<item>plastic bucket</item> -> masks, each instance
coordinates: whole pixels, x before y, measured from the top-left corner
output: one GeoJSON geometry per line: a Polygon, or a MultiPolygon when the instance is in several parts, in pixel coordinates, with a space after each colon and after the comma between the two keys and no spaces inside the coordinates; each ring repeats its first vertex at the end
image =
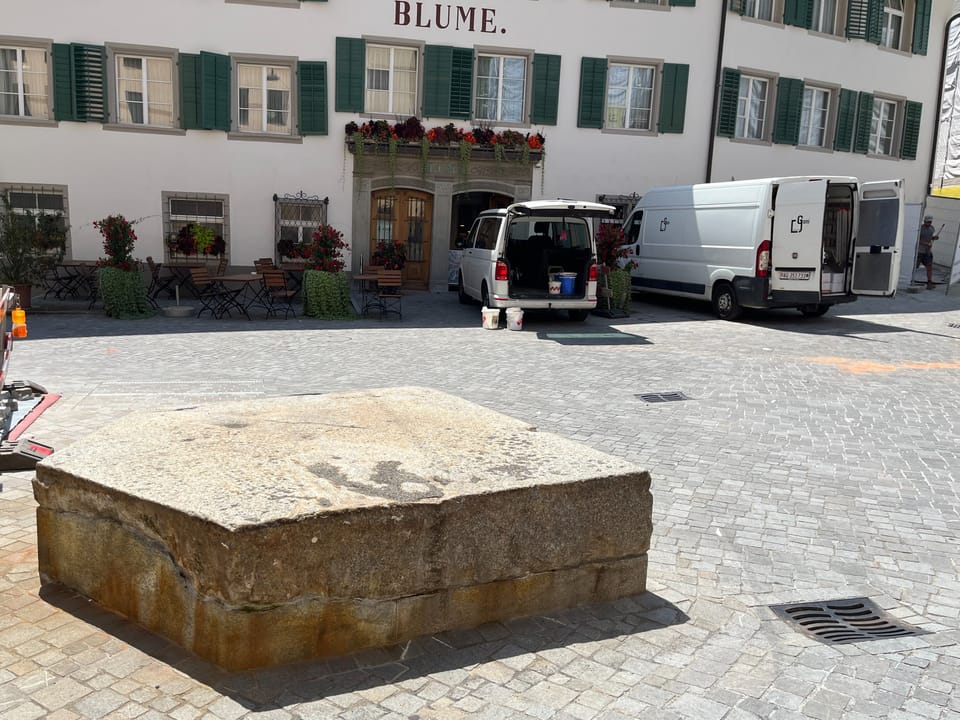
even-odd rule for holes
{"type": "Polygon", "coordinates": [[[561,280],[556,274],[552,274],[549,278],[548,283],[548,293],[551,295],[559,295],[561,291],[561,280]]]}
{"type": "Polygon", "coordinates": [[[500,310],[496,308],[490,308],[484,307],[481,309],[482,315],[482,327],[485,329],[498,329],[499,325],[500,310]]]}
{"type": "Polygon", "coordinates": [[[506,309],[506,314],[507,328],[511,330],[521,330],[522,328],[523,310],[520,308],[512,307],[506,309]]]}
{"type": "Polygon", "coordinates": [[[561,285],[560,294],[566,295],[570,295],[574,293],[574,289],[577,273],[560,273],[559,276],[561,285]]]}

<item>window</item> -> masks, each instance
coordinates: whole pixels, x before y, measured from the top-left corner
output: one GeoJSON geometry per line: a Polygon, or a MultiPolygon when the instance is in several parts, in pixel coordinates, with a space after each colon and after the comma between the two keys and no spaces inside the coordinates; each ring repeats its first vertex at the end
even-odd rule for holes
{"type": "Polygon", "coordinates": [[[114,53],[115,87],[115,121],[120,124],[167,127],[172,128],[174,124],[174,97],[173,64],[172,58],[147,56],[136,54],[118,53],[114,53]]]}
{"type": "Polygon", "coordinates": [[[40,187],[28,186],[7,186],[0,189],[4,194],[13,213],[30,219],[31,224],[37,224],[41,218],[48,219],[54,228],[60,232],[65,233],[68,227],[66,212],[65,189],[47,186],[40,187]]]}
{"type": "Polygon", "coordinates": [[[749,17],[769,21],[773,20],[773,8],[774,0],[743,0],[743,15],[749,17]]]}
{"type": "Polygon", "coordinates": [[[891,156],[895,154],[894,142],[897,117],[897,103],[886,99],[875,98],[873,102],[873,109],[870,130],[869,143],[867,152],[870,154],[891,156]]]}
{"type": "Polygon", "coordinates": [[[237,128],[239,132],[285,135],[293,134],[291,100],[293,70],[290,66],[238,62],[236,66],[237,88],[237,128]]]}
{"type": "Polygon", "coordinates": [[[760,140],[765,138],[765,121],[767,110],[769,80],[764,78],[741,75],[737,107],[735,137],[739,138],[760,140]]]}
{"type": "Polygon", "coordinates": [[[477,58],[476,73],[475,119],[511,123],[524,123],[526,119],[524,102],[527,84],[527,57],[517,56],[480,54],[477,58]]]}
{"type": "Polygon", "coordinates": [[[813,0],[812,9],[812,24],[811,29],[826,34],[835,34],[837,29],[836,25],[837,11],[837,0],[813,0]]]}
{"type": "Polygon", "coordinates": [[[326,224],[327,201],[315,196],[308,196],[301,193],[293,196],[288,195],[275,200],[275,237],[279,256],[296,257],[290,253],[297,247],[311,242],[313,233],[322,225],[326,224]]]}
{"type": "Polygon", "coordinates": [[[412,48],[366,44],[366,81],[365,112],[384,113],[407,117],[417,115],[418,49],[412,48]]]}
{"type": "Polygon", "coordinates": [[[607,95],[604,128],[643,130],[649,131],[653,129],[653,113],[654,85],[656,68],[650,66],[630,65],[611,63],[608,68],[607,95]]]}
{"type": "Polygon", "coordinates": [[[904,16],[904,4],[903,0],[885,0],[884,5],[883,27],[881,38],[881,45],[891,48],[898,49],[900,48],[904,16]]]}
{"type": "Polygon", "coordinates": [[[168,257],[175,258],[183,257],[169,244],[184,227],[195,223],[213,230],[215,236],[223,238],[229,251],[229,205],[226,195],[208,195],[192,193],[180,193],[162,192],[162,198],[164,213],[164,226],[165,236],[168,240],[168,257]]]}
{"type": "Polygon", "coordinates": [[[0,46],[0,116],[46,119],[50,118],[48,75],[48,50],[43,48],[0,46]]]}
{"type": "Polygon", "coordinates": [[[830,108],[830,91],[822,88],[812,87],[805,87],[803,97],[798,145],[816,147],[826,147],[826,142],[830,108]]]}
{"type": "Polygon", "coordinates": [[[480,220],[477,227],[473,247],[476,249],[494,249],[496,246],[497,238],[502,220],[500,217],[488,217],[480,220]]]}

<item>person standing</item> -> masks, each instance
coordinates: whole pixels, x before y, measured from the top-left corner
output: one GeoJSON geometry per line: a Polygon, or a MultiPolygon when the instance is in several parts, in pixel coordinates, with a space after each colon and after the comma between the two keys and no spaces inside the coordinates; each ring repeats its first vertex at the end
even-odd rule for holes
{"type": "Polygon", "coordinates": [[[918,263],[924,266],[926,270],[927,280],[927,288],[932,289],[936,286],[932,278],[933,264],[933,255],[932,250],[933,242],[938,239],[939,235],[935,233],[932,225],[933,217],[929,215],[925,216],[920,230],[918,244],[918,263]]]}

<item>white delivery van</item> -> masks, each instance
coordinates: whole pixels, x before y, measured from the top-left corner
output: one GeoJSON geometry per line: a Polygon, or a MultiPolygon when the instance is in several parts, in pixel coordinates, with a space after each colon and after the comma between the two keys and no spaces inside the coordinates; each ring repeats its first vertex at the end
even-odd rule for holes
{"type": "Polygon", "coordinates": [[[821,316],[834,304],[853,301],[860,295],[894,296],[901,258],[903,226],[903,180],[860,182],[857,178],[801,176],[737,181],[654,188],[642,197],[624,223],[628,258],[636,261],[632,273],[632,289],[709,300],[720,319],[736,319],[744,308],[798,308],[805,316],[821,316]]]}
{"type": "Polygon", "coordinates": [[[516,203],[504,208],[487,210],[480,213],[472,225],[462,254],[458,277],[459,300],[464,304],[475,300],[490,308],[518,307],[525,309],[566,310],[572,320],[584,320],[597,303],[597,249],[589,219],[599,217],[613,218],[616,210],[613,206],[586,201],[558,199],[516,203]]]}

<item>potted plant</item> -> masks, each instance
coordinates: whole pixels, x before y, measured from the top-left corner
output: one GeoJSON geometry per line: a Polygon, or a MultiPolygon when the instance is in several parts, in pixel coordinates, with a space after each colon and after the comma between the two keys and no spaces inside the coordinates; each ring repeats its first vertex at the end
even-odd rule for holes
{"type": "Polygon", "coordinates": [[[342,233],[329,225],[322,225],[311,236],[311,242],[304,251],[307,263],[303,278],[304,315],[326,319],[347,319],[353,317],[350,296],[349,282],[345,273],[342,252],[346,247],[342,233]]]}
{"type": "Polygon", "coordinates": [[[370,265],[375,266],[381,266],[385,269],[403,269],[406,261],[405,244],[398,240],[388,242],[386,241],[378,241],[370,258],[370,265]]]}
{"type": "Polygon", "coordinates": [[[106,257],[98,260],[98,288],[107,316],[119,318],[135,318],[148,317],[154,314],[148,300],[139,262],[133,258],[133,249],[137,238],[133,226],[136,221],[132,222],[120,215],[112,215],[92,223],[103,235],[103,246],[106,257]]]}
{"type": "Polygon", "coordinates": [[[185,256],[200,255],[210,255],[219,256],[224,254],[226,250],[225,242],[221,236],[215,235],[214,230],[198,223],[191,223],[182,227],[177,234],[168,240],[168,244],[171,255],[181,255],[185,256]]]}
{"type": "Polygon", "coordinates": [[[633,258],[627,260],[628,252],[624,244],[625,240],[622,226],[617,223],[602,223],[596,232],[596,243],[602,281],[601,292],[603,299],[601,310],[611,317],[622,317],[628,315],[631,296],[631,269],[637,266],[633,258]]]}
{"type": "Polygon", "coordinates": [[[41,285],[49,273],[64,257],[66,246],[66,231],[62,224],[62,216],[58,213],[16,213],[7,197],[3,195],[3,210],[0,216],[0,283],[11,285],[19,296],[21,307],[28,310],[31,306],[32,287],[41,285]]]}

